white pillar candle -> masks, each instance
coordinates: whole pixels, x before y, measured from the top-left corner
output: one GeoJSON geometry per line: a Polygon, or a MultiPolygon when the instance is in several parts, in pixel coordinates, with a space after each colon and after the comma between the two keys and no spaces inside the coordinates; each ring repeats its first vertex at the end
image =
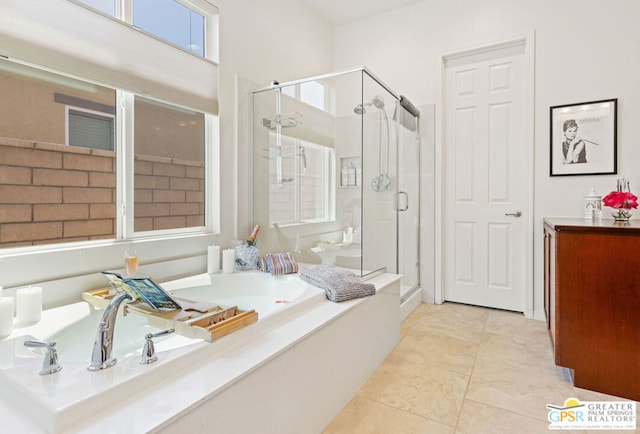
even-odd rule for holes
{"type": "Polygon", "coordinates": [[[37,286],[31,287],[18,289],[16,293],[16,319],[19,324],[28,324],[37,322],[41,319],[42,305],[42,288],[37,286]]]}
{"type": "Polygon", "coordinates": [[[220,246],[212,245],[208,247],[207,273],[211,274],[214,273],[218,273],[220,270],[220,246]]]}
{"type": "Polygon", "coordinates": [[[14,298],[12,297],[2,297],[0,300],[0,338],[7,336],[11,334],[13,330],[14,298]]]}
{"type": "Polygon", "coordinates": [[[234,273],[235,253],[233,249],[225,249],[223,252],[223,273],[234,273]]]}

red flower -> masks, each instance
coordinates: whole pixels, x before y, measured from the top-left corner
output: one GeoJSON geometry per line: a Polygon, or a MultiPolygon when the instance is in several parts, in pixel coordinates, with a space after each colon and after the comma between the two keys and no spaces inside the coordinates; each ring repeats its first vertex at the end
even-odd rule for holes
{"type": "Polygon", "coordinates": [[[606,195],[603,199],[603,205],[611,207],[616,209],[625,208],[623,209],[638,208],[637,196],[629,192],[624,192],[614,191],[606,195]]]}

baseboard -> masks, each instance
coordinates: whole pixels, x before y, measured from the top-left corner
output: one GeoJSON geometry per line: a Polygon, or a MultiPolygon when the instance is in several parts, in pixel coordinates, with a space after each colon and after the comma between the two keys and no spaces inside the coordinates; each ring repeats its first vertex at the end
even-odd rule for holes
{"type": "Polygon", "coordinates": [[[400,310],[400,318],[401,322],[405,320],[422,302],[422,290],[418,287],[417,290],[412,293],[405,301],[401,303],[400,310]]]}

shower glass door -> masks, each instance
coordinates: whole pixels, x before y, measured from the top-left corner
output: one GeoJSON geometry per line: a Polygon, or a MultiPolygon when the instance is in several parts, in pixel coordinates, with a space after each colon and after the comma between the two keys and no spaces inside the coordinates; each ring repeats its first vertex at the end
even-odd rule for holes
{"type": "Polygon", "coordinates": [[[419,287],[419,232],[420,228],[419,201],[419,193],[420,153],[418,127],[419,119],[412,115],[397,102],[394,119],[397,135],[398,187],[396,205],[398,216],[398,258],[397,273],[402,275],[401,286],[401,302],[416,288],[419,287]]]}
{"type": "Polygon", "coordinates": [[[361,278],[367,279],[383,271],[404,274],[402,286],[410,289],[418,285],[418,197],[418,173],[419,149],[416,136],[416,120],[397,104],[398,98],[387,86],[364,68],[318,76],[270,86],[252,91],[252,130],[253,148],[252,171],[252,222],[261,226],[259,244],[260,253],[291,252],[301,264],[330,264],[351,270],[361,278]]]}
{"type": "Polygon", "coordinates": [[[384,267],[389,273],[397,273],[397,236],[398,214],[393,207],[398,187],[397,176],[397,138],[395,132],[394,112],[396,98],[375,79],[363,70],[362,85],[362,99],[359,106],[354,110],[362,124],[361,133],[362,147],[362,228],[363,270],[372,271],[384,267]]]}

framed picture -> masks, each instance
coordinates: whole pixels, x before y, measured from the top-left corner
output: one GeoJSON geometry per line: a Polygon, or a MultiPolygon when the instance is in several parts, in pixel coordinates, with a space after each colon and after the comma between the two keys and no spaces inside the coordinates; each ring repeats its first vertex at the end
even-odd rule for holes
{"type": "Polygon", "coordinates": [[[617,99],[605,100],[588,102],[550,107],[550,176],[617,174],[617,99]]]}

